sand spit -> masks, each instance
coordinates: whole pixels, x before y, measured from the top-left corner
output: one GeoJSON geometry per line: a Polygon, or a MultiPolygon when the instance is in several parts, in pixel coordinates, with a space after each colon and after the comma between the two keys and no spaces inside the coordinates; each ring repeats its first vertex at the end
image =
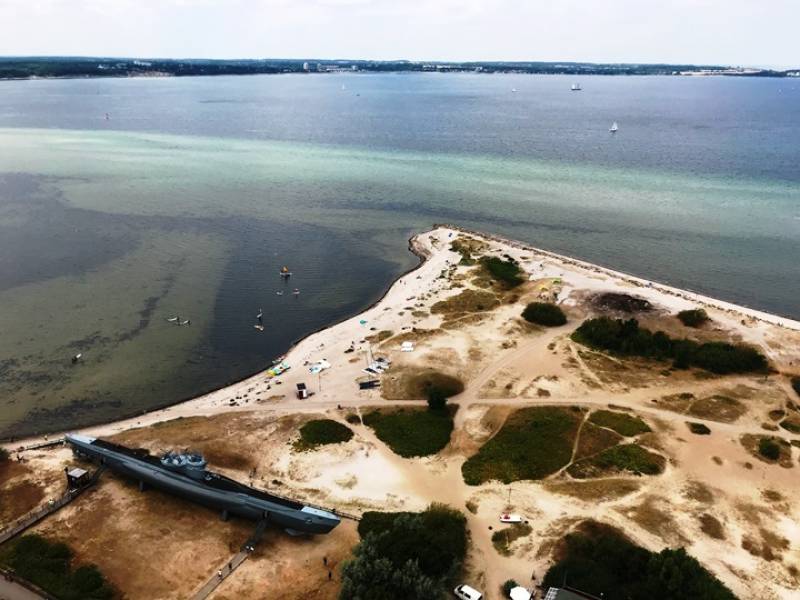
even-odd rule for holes
{"type": "MultiPolygon", "coordinates": [[[[378,303],[360,314],[301,340],[283,359],[292,368],[275,378],[262,373],[228,387],[165,409],[82,431],[154,450],[191,445],[205,452],[213,468],[254,485],[353,513],[369,510],[419,510],[435,500],[466,511],[472,544],[463,579],[498,599],[500,583],[510,578],[531,586],[546,572],[557,540],[582,520],[593,519],[613,525],[650,550],[683,546],[741,597],[791,598],[800,584],[800,504],[795,500],[800,436],[779,425],[800,415],[788,377],[800,373],[800,323],[697,295],[506,240],[444,225],[413,237],[411,247],[424,259],[418,268],[402,276],[378,303]],[[651,477],[610,471],[595,479],[575,479],[565,467],[541,481],[489,482],[474,486],[465,485],[460,467],[498,432],[517,407],[552,406],[578,411],[583,421],[598,408],[638,415],[653,431],[628,439],[664,459],[663,473],[651,477]],[[636,315],[646,326],[702,341],[728,339],[757,345],[775,370],[772,374],[719,377],[695,370],[675,371],[668,364],[615,358],[581,347],[568,337],[584,318],[599,313],[591,299],[602,293],[630,294],[652,305],[652,310],[636,315]],[[406,459],[395,454],[366,426],[353,419],[374,409],[425,404],[407,381],[430,370],[463,380],[465,390],[449,401],[458,406],[450,444],[435,456],[406,459]],[[528,280],[513,290],[498,289],[475,264],[451,248],[456,239],[471,246],[473,259],[482,256],[513,257],[525,271],[528,280]],[[331,418],[351,427],[355,435],[349,442],[302,452],[292,449],[302,423],[312,418],[331,418]],[[523,513],[533,529],[500,555],[491,542],[501,510],[523,513]],[[525,304],[534,300],[556,301],[568,315],[568,324],[550,329],[534,327],[519,318],[525,304]],[[753,436],[775,436],[787,445],[780,463],[760,460],[751,453],[753,436]],[[684,327],[674,316],[679,310],[704,307],[712,321],[699,330],[684,327]],[[359,390],[357,382],[378,377],[363,370],[378,356],[391,361],[378,389],[359,390]],[[295,384],[303,382],[311,391],[310,399],[296,399],[295,384]],[[708,427],[707,436],[690,432],[688,421],[708,427]],[[309,370],[322,359],[330,366],[316,374],[309,370]]],[[[143,504],[133,486],[110,476],[93,492],[37,529],[72,544],[79,558],[96,564],[130,598],[185,598],[247,535],[249,524],[221,524],[213,514],[155,493],[143,504]],[[155,544],[167,565],[179,552],[203,556],[194,574],[182,581],[147,565],[155,544]],[[80,535],[81,528],[92,521],[105,529],[90,537],[80,535]],[[171,516],[167,527],[157,521],[160,509],[171,516]],[[108,505],[126,507],[110,518],[108,505]],[[142,541],[138,544],[123,543],[127,535],[142,541]],[[199,526],[205,534],[192,539],[199,526]]],[[[250,562],[215,593],[217,598],[336,598],[339,566],[358,537],[349,523],[320,543],[298,542],[276,533],[269,537],[261,558],[250,562]],[[324,557],[331,560],[331,581],[320,565],[324,557]],[[277,550],[286,559],[279,566],[268,558],[277,550]],[[307,576],[309,585],[298,587],[296,581],[307,576]]],[[[18,512],[39,497],[31,488],[41,482],[44,498],[55,494],[57,475],[72,459],[66,449],[24,453],[28,461],[0,481],[2,491],[23,490],[18,512]]],[[[584,422],[572,454],[576,461],[620,439],[584,422]]]]}

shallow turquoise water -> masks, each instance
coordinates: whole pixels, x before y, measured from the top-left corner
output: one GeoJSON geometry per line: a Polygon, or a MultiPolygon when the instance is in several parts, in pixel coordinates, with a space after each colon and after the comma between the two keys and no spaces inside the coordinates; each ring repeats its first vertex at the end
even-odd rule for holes
{"type": "Polygon", "coordinates": [[[692,82],[671,78],[590,78],[578,98],[562,91],[560,78],[385,76],[359,77],[267,77],[170,80],[18,82],[0,88],[0,226],[0,430],[7,434],[110,418],[174,401],[250,374],[303,334],[357,311],[376,299],[395,276],[416,262],[403,248],[411,232],[445,221],[508,235],[540,246],[747,305],[797,317],[797,263],[800,256],[800,176],[797,172],[800,112],[786,97],[799,91],[776,87],[776,82],[692,82]],[[289,263],[301,297],[281,296],[277,268],[289,263]],[[610,115],[629,114],[617,137],[606,132],[610,115]],[[267,333],[258,335],[252,326],[258,307],[267,313],[267,333]],[[191,326],[177,328],[165,320],[176,313],[192,320],[191,326]],[[73,367],[68,359],[83,350],[85,361],[73,367]]]}

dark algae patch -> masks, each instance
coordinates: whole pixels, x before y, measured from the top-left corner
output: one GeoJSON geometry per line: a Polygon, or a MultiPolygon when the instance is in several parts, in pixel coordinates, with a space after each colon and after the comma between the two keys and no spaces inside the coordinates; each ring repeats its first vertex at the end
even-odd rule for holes
{"type": "Polygon", "coordinates": [[[616,529],[593,522],[584,522],[575,533],[568,534],[560,543],[555,553],[556,561],[546,574],[543,581],[544,587],[563,587],[563,581],[568,580],[570,586],[600,597],[657,600],[736,600],[734,594],[721,582],[683,549],[665,549],[657,554],[636,545],[616,529]]]}
{"type": "Polygon", "coordinates": [[[59,542],[52,542],[36,534],[31,534],[12,541],[0,550],[0,562],[24,579],[31,582],[62,600],[108,600],[114,596],[113,590],[95,565],[73,565],[73,555],[68,546],[59,542]]]}
{"type": "Polygon", "coordinates": [[[449,443],[453,427],[453,417],[454,409],[432,410],[415,407],[413,408],[375,410],[364,415],[363,422],[374,430],[377,437],[398,455],[407,458],[436,454],[449,443]]]}
{"type": "Polygon", "coordinates": [[[336,421],[328,419],[310,420],[300,427],[300,438],[294,444],[295,450],[311,450],[324,445],[343,443],[349,441],[353,436],[353,432],[346,426],[336,421]]]}
{"type": "Polygon", "coordinates": [[[467,550],[466,519],[461,512],[442,505],[433,504],[422,513],[400,512],[390,513],[367,511],[357,527],[362,540],[353,551],[354,557],[342,567],[342,587],[338,598],[345,600],[360,598],[440,600],[458,579],[467,550]]]}
{"type": "Polygon", "coordinates": [[[567,465],[571,459],[573,446],[582,417],[581,410],[556,407],[531,407],[517,410],[510,415],[498,433],[492,438],[474,455],[462,465],[462,472],[465,482],[470,485],[478,485],[487,481],[496,480],[506,483],[520,480],[545,478],[567,465]]]}

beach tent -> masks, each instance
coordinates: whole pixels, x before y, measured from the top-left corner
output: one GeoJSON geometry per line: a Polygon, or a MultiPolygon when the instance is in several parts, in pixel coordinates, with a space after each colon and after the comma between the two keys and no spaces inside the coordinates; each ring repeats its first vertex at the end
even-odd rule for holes
{"type": "Polygon", "coordinates": [[[512,600],[531,600],[533,596],[530,592],[521,586],[516,587],[511,589],[509,596],[512,600]]]}

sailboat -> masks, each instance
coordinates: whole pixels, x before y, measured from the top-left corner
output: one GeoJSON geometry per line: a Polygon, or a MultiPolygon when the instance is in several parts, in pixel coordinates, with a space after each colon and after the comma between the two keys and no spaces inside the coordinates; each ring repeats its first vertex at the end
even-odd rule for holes
{"type": "Polygon", "coordinates": [[[609,132],[614,133],[616,133],[618,130],[619,129],[618,124],[616,121],[614,121],[609,130],[609,132]]]}
{"type": "Polygon", "coordinates": [[[292,274],[289,270],[287,266],[285,266],[281,268],[280,272],[280,276],[283,278],[287,278],[291,276],[292,274]]]}
{"type": "Polygon", "coordinates": [[[516,93],[518,90],[516,88],[512,88],[511,91],[512,93],[516,93]]]}
{"type": "Polygon", "coordinates": [[[571,87],[571,91],[581,91],[582,89],[581,85],[578,83],[574,83],[571,87]]]}

